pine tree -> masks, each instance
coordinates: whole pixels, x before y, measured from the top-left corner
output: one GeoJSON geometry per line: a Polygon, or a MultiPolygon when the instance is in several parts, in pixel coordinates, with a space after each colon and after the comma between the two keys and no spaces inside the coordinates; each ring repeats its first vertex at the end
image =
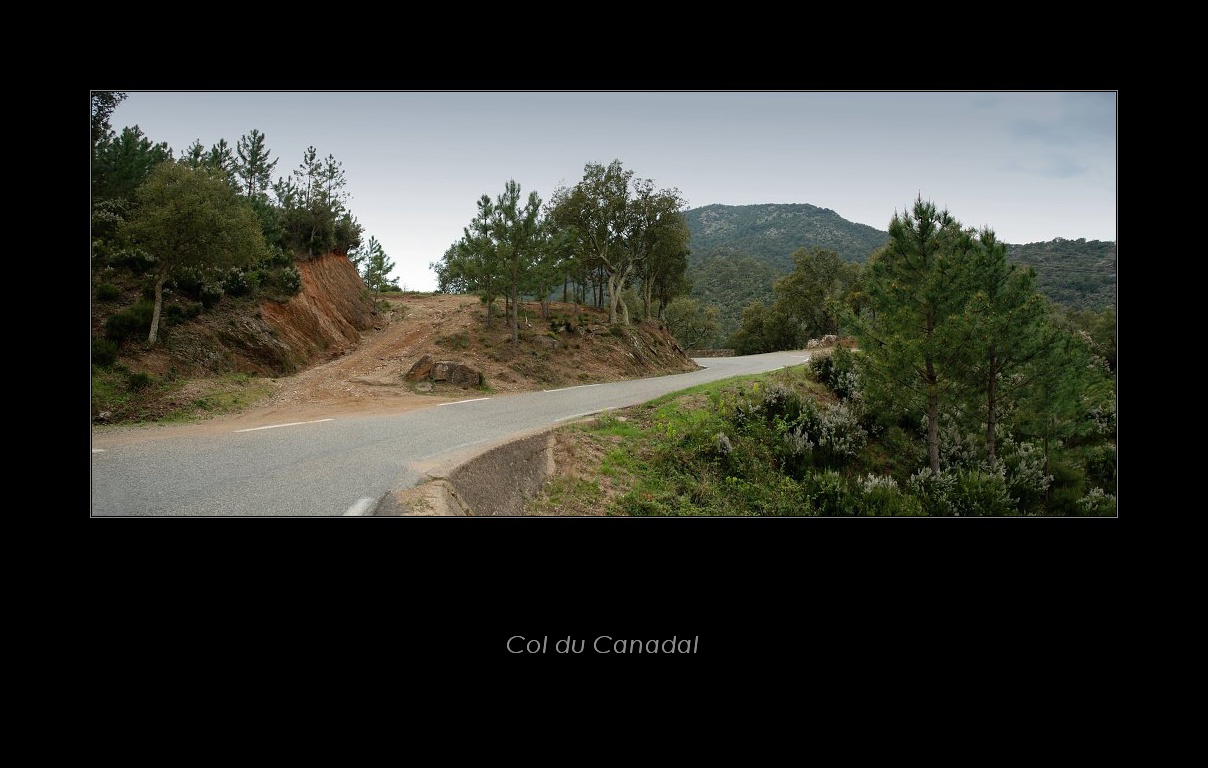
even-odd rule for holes
{"type": "Polygon", "coordinates": [[[360,263],[362,267],[361,275],[366,285],[373,294],[375,306],[380,293],[390,288],[398,289],[397,278],[389,278],[390,274],[396,265],[388,257],[377,239],[371,236],[366,246],[364,255],[353,259],[354,263],[360,263]]]}
{"type": "Polygon", "coordinates": [[[958,395],[957,383],[969,330],[962,317],[968,295],[973,238],[947,210],[937,211],[935,205],[918,197],[910,213],[895,214],[890,223],[888,244],[870,258],[866,273],[869,310],[860,318],[857,330],[867,382],[896,408],[926,420],[929,465],[933,473],[939,474],[939,418],[941,410],[953,406],[958,395]]]}
{"type": "Polygon", "coordinates": [[[998,242],[992,229],[984,228],[979,233],[978,248],[972,252],[970,294],[962,319],[968,324],[967,356],[961,374],[969,389],[968,399],[972,413],[984,429],[986,456],[992,463],[997,457],[997,429],[1005,414],[1010,412],[1036,375],[1036,369],[1032,364],[1043,356],[1049,337],[1042,332],[1049,309],[1046,301],[1036,286],[1036,277],[1033,268],[1010,263],[1006,245],[998,242]]]}
{"type": "Polygon", "coordinates": [[[265,143],[266,137],[255,128],[250,133],[241,138],[237,144],[237,160],[235,164],[235,172],[240,181],[243,194],[250,198],[266,195],[271,186],[271,176],[279,160],[269,160],[270,153],[265,143]]]}

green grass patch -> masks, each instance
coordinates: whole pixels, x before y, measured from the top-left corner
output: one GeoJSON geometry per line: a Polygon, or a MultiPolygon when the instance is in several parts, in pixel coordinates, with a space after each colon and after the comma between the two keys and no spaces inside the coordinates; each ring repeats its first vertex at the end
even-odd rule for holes
{"type": "Polygon", "coordinates": [[[602,494],[598,483],[580,478],[555,477],[545,484],[541,498],[530,502],[525,511],[530,515],[557,515],[561,516],[591,514],[596,514],[600,507],[602,494]]]}
{"type": "Polygon", "coordinates": [[[163,378],[128,372],[124,369],[102,370],[94,366],[92,376],[91,409],[94,422],[105,424],[175,424],[195,422],[215,416],[240,412],[261,402],[276,390],[271,381],[236,373],[205,380],[186,380],[167,377],[163,378]]]}

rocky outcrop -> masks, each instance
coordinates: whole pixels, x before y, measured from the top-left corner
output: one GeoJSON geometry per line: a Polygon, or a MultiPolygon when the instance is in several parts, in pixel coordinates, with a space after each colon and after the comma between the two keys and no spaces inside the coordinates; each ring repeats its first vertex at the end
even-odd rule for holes
{"type": "Polygon", "coordinates": [[[354,264],[344,255],[331,254],[296,263],[302,277],[302,291],[283,303],[265,300],[261,305],[261,317],[270,326],[277,342],[290,351],[290,357],[305,365],[320,359],[337,357],[355,348],[360,343],[361,333],[374,326],[374,311],[366,287],[354,264]]]}
{"type": "Polygon", "coordinates": [[[447,382],[462,387],[476,387],[482,384],[483,377],[482,372],[471,366],[454,361],[436,361],[431,355],[425,354],[413,365],[405,376],[405,380],[414,382],[419,381],[447,382]]]}
{"type": "Polygon", "coordinates": [[[294,374],[312,365],[341,356],[358,348],[363,332],[374,327],[375,316],[369,294],[355,266],[345,255],[331,254],[296,263],[302,278],[300,291],[286,300],[265,298],[253,304],[229,299],[189,321],[169,327],[161,336],[161,344],[140,354],[134,367],[162,376],[171,371],[184,376],[201,376],[234,372],[271,377],[294,374]]]}

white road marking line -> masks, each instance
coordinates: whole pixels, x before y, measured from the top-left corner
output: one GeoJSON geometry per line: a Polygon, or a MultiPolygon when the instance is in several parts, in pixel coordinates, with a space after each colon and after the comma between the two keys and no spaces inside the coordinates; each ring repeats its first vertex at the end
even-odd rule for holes
{"type": "Polygon", "coordinates": [[[486,400],[490,399],[488,396],[483,398],[478,398],[466,400],[450,402],[436,404],[439,406],[453,405],[458,404],[474,402],[486,400]]]}
{"type": "Polygon", "coordinates": [[[364,497],[356,502],[349,510],[345,512],[343,516],[364,516],[370,509],[375,500],[369,497],[364,497]]]}
{"type": "Polygon", "coordinates": [[[565,391],[578,388],[584,388],[597,386],[601,385],[598,383],[593,384],[583,385],[578,385],[573,387],[569,387],[557,389],[553,389],[541,390],[544,392],[556,392],[565,391]]]}
{"type": "Polygon", "coordinates": [[[595,414],[601,412],[601,410],[593,410],[595,411],[586,412],[578,414],[562,417],[555,420],[555,422],[579,418],[595,414]]]}
{"type": "Polygon", "coordinates": [[[438,452],[424,456],[420,459],[421,461],[430,460],[440,455],[453,452],[469,446],[481,443],[486,442],[488,438],[484,438],[478,440],[466,442],[438,452]]]}
{"type": "Polygon", "coordinates": [[[306,424],[326,422],[335,420],[332,418],[328,418],[305,422],[298,422],[279,424],[253,428],[244,429],[235,431],[236,433],[262,430],[306,424]]]}

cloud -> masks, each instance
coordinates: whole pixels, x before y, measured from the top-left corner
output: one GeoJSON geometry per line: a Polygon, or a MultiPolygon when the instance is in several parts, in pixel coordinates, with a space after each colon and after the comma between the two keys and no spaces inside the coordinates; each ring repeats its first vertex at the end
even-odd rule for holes
{"type": "Polygon", "coordinates": [[[1008,123],[1008,133],[1020,142],[1045,144],[1060,148],[1111,143],[1114,152],[1116,133],[1116,94],[1112,92],[1075,92],[1058,94],[1051,113],[1041,117],[1021,118],[1008,123]]]}

